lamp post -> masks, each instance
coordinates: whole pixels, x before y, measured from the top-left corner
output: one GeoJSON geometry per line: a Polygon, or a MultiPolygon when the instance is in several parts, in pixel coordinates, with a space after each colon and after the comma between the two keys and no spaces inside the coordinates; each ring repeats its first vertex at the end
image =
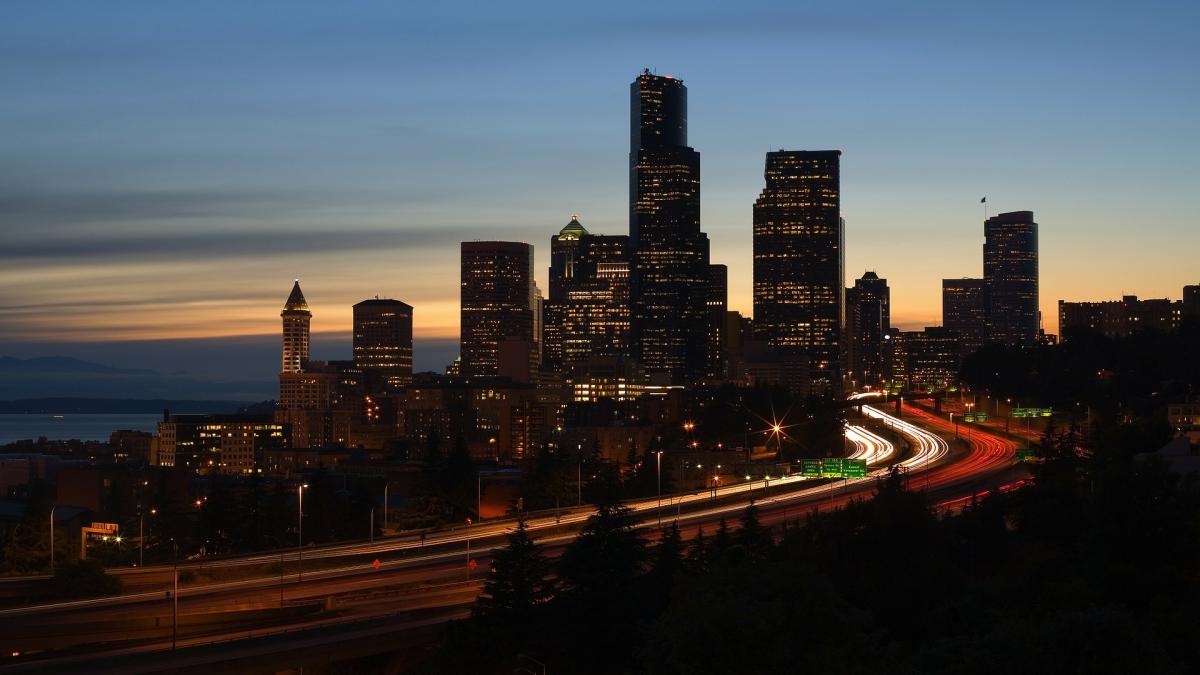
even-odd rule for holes
{"type": "Polygon", "coordinates": [[[471,541],[471,530],[472,520],[467,517],[466,559],[467,575],[467,581],[471,581],[471,555],[470,551],[471,541]]]}
{"type": "Polygon", "coordinates": [[[382,528],[385,533],[388,526],[388,482],[385,482],[384,491],[383,516],[383,524],[382,528]]]}
{"type": "Polygon", "coordinates": [[[53,577],[55,564],[55,538],[54,519],[56,506],[52,506],[50,510],[49,522],[50,542],[49,540],[50,554],[50,573],[53,577]]]}
{"type": "Polygon", "coordinates": [[[662,450],[658,450],[656,453],[657,481],[657,510],[656,508],[658,526],[661,530],[661,466],[662,450]]]}
{"type": "Polygon", "coordinates": [[[144,516],[140,509],[139,510],[139,567],[144,566],[144,531],[143,526],[144,516]]]}
{"type": "Polygon", "coordinates": [[[302,511],[303,495],[303,489],[307,487],[306,483],[298,485],[298,568],[297,583],[302,583],[302,558],[303,548],[302,521],[303,509],[302,511]]]}

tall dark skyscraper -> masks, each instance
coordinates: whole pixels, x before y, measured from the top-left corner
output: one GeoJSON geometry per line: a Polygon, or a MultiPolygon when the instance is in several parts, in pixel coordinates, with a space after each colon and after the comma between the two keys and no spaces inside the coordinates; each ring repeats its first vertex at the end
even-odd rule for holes
{"type": "Polygon", "coordinates": [[[687,144],[687,91],[682,80],[655,75],[646,70],[631,84],[630,215],[632,330],[634,353],[647,373],[667,374],[674,382],[689,382],[703,377],[708,369],[707,313],[709,241],[700,228],[700,155],[687,144]]]}
{"type": "Polygon", "coordinates": [[[706,303],[708,325],[707,336],[709,341],[708,352],[709,365],[706,374],[709,378],[723,379],[728,375],[728,369],[724,348],[726,341],[726,315],[728,311],[728,267],[722,264],[709,264],[709,288],[706,303]]]}
{"type": "Polygon", "coordinates": [[[990,296],[989,316],[991,340],[1008,345],[1035,344],[1040,330],[1038,254],[1038,226],[1031,211],[1016,211],[997,215],[987,219],[984,224],[985,240],[983,247],[984,275],[990,296]]]}
{"type": "Polygon", "coordinates": [[[594,356],[628,357],[630,353],[629,264],[629,238],[623,235],[598,235],[589,233],[574,215],[571,221],[556,235],[551,238],[550,295],[546,303],[545,342],[545,364],[556,372],[570,371],[575,365],[594,356]]]}
{"type": "Polygon", "coordinates": [[[990,297],[987,280],[976,278],[960,278],[958,279],[943,279],[942,288],[942,321],[943,327],[956,333],[959,337],[964,356],[976,351],[989,340],[989,315],[990,297]]]}
{"type": "Polygon", "coordinates": [[[785,354],[804,354],[808,359],[811,386],[814,392],[837,393],[841,388],[844,263],[843,226],[840,215],[839,151],[781,151],[767,153],[765,174],[766,184],[753,209],[753,299],[755,332],[775,350],[785,354]]]}
{"type": "Polygon", "coordinates": [[[874,271],[868,271],[851,287],[846,290],[846,311],[847,359],[849,371],[850,386],[855,387],[866,384],[877,385],[885,378],[890,357],[886,353],[884,336],[890,333],[890,290],[885,279],[880,278],[874,271]]]}
{"type": "Polygon", "coordinates": [[[494,241],[461,242],[460,335],[461,375],[498,375],[500,368],[500,343],[507,340],[506,349],[513,353],[520,341],[529,352],[529,362],[536,365],[533,308],[533,246],[525,243],[494,241]]]}
{"type": "Polygon", "coordinates": [[[370,390],[377,392],[404,386],[411,382],[412,372],[412,347],[413,307],[399,300],[375,298],[362,301],[353,306],[353,363],[363,374],[370,390]]]}
{"type": "Polygon", "coordinates": [[[282,360],[281,373],[300,373],[309,359],[311,313],[299,285],[297,278],[281,312],[282,324],[282,360]]]}

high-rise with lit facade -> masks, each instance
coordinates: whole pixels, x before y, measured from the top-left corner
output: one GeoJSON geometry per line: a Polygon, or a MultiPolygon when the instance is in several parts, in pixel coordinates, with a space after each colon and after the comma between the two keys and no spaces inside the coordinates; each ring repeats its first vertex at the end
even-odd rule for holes
{"type": "Polygon", "coordinates": [[[890,359],[886,347],[890,326],[890,290],[885,279],[880,278],[875,271],[867,271],[861,278],[857,279],[854,286],[846,290],[846,344],[849,386],[876,385],[886,378],[890,359]]]}
{"type": "Polygon", "coordinates": [[[984,221],[985,241],[983,248],[984,275],[990,296],[989,311],[990,340],[1009,345],[1033,345],[1037,340],[1040,328],[1038,253],[1038,227],[1032,211],[1017,211],[999,214],[984,221]]]}
{"type": "Polygon", "coordinates": [[[412,370],[412,346],[413,308],[402,301],[377,297],[359,302],[353,306],[353,363],[361,371],[367,382],[368,389],[373,392],[383,392],[403,386],[411,382],[412,370]]]}
{"type": "Polygon", "coordinates": [[[598,235],[589,233],[579,221],[576,215],[557,235],[551,237],[550,296],[546,303],[545,338],[544,353],[546,366],[556,372],[570,372],[578,365],[594,356],[625,357],[630,356],[629,261],[629,238],[623,235],[598,235]]]}
{"type": "Polygon", "coordinates": [[[526,243],[495,241],[461,242],[460,333],[460,373],[465,376],[480,375],[494,376],[500,372],[500,344],[508,340],[507,352],[513,353],[519,341],[530,354],[528,361],[536,367],[536,345],[534,334],[533,246],[526,243]]]}
{"type": "Polygon", "coordinates": [[[989,340],[989,316],[990,294],[987,280],[976,278],[942,279],[942,322],[944,327],[958,334],[964,357],[976,351],[989,340]]]}
{"type": "Polygon", "coordinates": [[[299,280],[297,279],[281,313],[282,321],[282,362],[281,373],[294,373],[301,372],[309,358],[311,312],[299,285],[299,280]]]}
{"type": "Polygon", "coordinates": [[[691,382],[703,377],[709,366],[706,303],[708,287],[709,241],[700,228],[700,155],[687,144],[687,90],[682,81],[670,76],[659,76],[644,70],[631,85],[630,221],[632,316],[632,334],[634,353],[647,373],[668,376],[673,382],[691,382]]]}
{"type": "Polygon", "coordinates": [[[802,354],[808,358],[810,387],[817,393],[837,393],[841,388],[844,263],[843,226],[840,215],[840,190],[839,167],[840,151],[781,151],[767,153],[765,171],[766,185],[753,208],[753,293],[754,323],[757,336],[781,354],[802,354]]]}

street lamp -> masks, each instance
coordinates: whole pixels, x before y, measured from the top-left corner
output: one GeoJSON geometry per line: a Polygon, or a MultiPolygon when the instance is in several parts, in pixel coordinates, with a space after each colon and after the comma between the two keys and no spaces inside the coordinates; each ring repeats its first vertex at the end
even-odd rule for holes
{"type": "Polygon", "coordinates": [[[298,487],[298,579],[297,584],[302,583],[302,557],[303,549],[302,520],[302,515],[303,489],[308,488],[307,484],[300,484],[298,487]]]}
{"type": "Polygon", "coordinates": [[[50,528],[50,573],[53,577],[55,564],[55,552],[54,519],[56,506],[52,506],[50,510],[49,524],[50,528]]]}
{"type": "Polygon", "coordinates": [[[471,517],[466,519],[467,527],[466,550],[467,572],[467,581],[471,581],[471,555],[470,551],[471,541],[471,529],[472,521],[471,517]]]}
{"type": "Polygon", "coordinates": [[[658,494],[657,501],[657,514],[658,526],[661,530],[661,466],[662,450],[658,450],[656,453],[657,479],[657,490],[658,494]]]}

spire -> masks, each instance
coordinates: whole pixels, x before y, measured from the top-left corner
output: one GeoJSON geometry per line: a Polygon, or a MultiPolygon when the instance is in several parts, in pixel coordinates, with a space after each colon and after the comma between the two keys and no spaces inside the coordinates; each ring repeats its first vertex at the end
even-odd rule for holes
{"type": "Polygon", "coordinates": [[[285,304],[284,311],[299,311],[308,312],[309,308],[300,287],[298,279],[295,279],[293,288],[285,304]]]}

